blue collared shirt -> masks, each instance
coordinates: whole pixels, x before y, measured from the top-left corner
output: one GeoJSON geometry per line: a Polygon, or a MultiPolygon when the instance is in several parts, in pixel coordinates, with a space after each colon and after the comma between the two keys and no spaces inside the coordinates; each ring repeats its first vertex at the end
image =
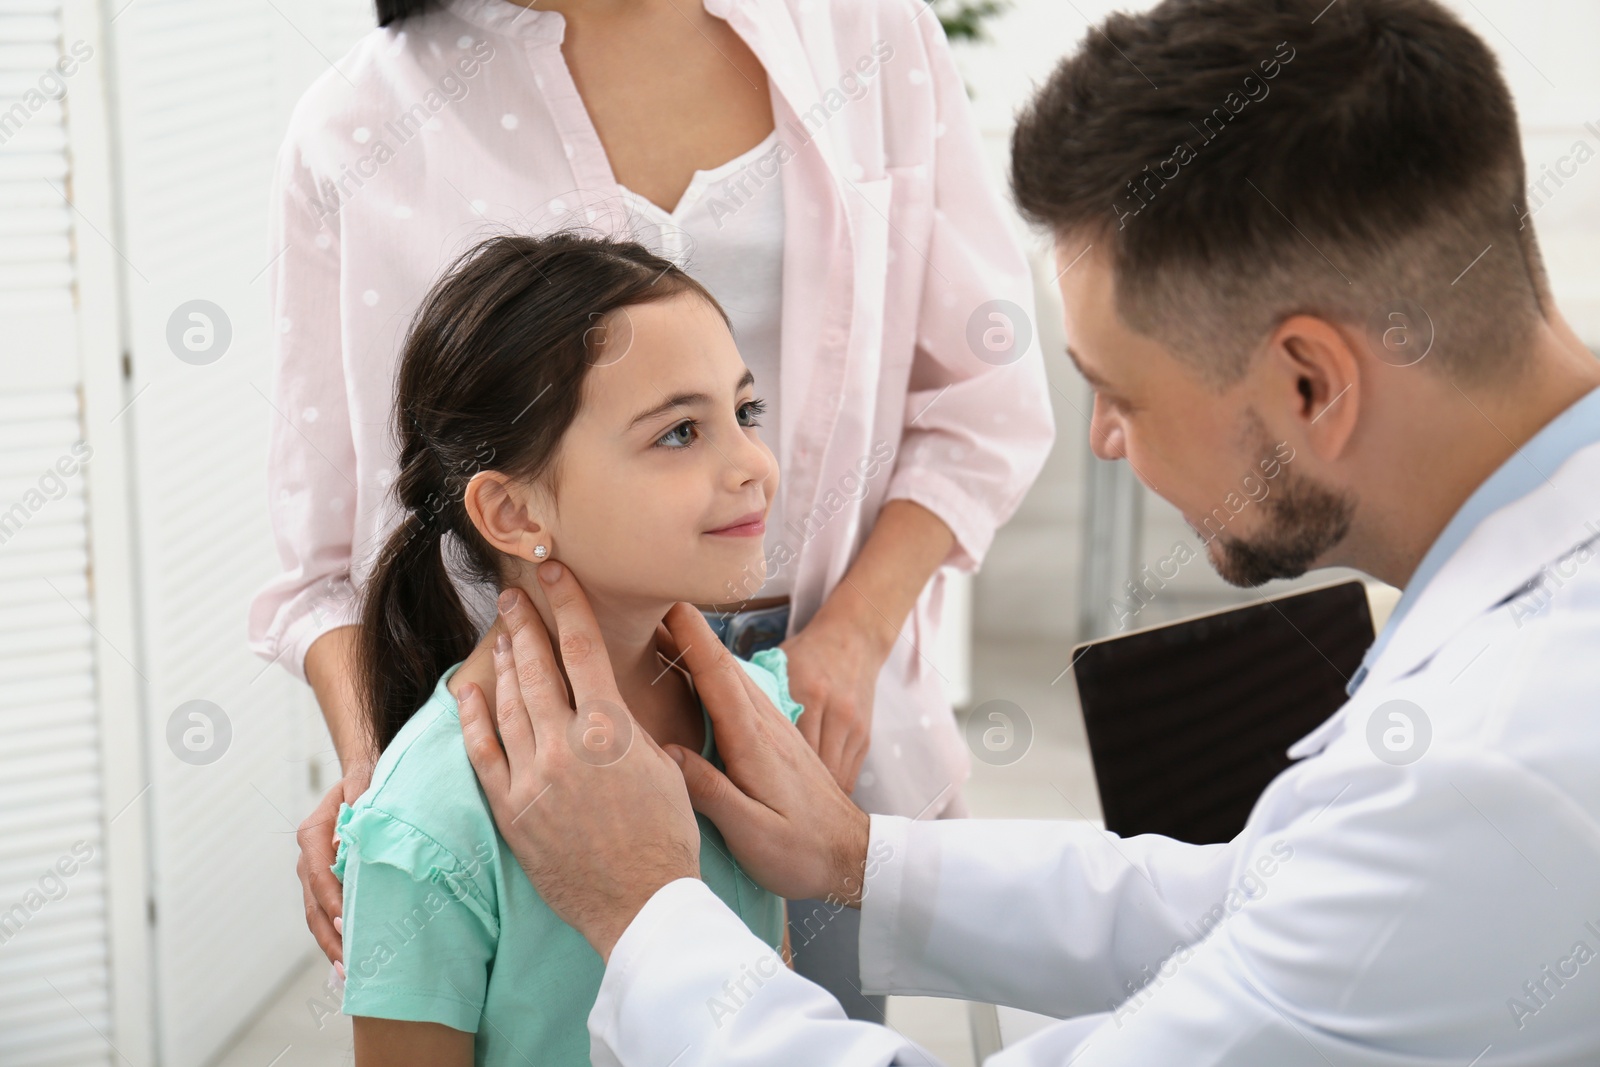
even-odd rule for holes
{"type": "Polygon", "coordinates": [[[1531,492],[1578,450],[1600,441],[1600,388],[1591,391],[1542,428],[1487,478],[1466,500],[1429,549],[1409,581],[1388,620],[1347,685],[1347,695],[1354,694],[1385,647],[1396,628],[1437,572],[1486,517],[1531,492]]]}

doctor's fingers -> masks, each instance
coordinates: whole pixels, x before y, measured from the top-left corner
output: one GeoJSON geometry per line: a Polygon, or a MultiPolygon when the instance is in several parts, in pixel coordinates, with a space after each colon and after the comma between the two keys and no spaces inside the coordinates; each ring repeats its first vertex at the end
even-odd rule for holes
{"type": "Polygon", "coordinates": [[[736,750],[726,749],[718,726],[718,750],[727,769],[725,775],[696,755],[675,746],[692,806],[716,825],[738,864],[762,887],[791,899],[819,897],[832,890],[832,874],[837,868],[834,843],[845,833],[841,828],[851,817],[863,817],[797,730],[785,721],[769,726],[758,718],[751,722],[745,745],[736,750]]]}
{"type": "Polygon", "coordinates": [[[672,662],[678,661],[680,651],[674,638],[663,622],[658,622],[656,628],[656,636],[659,650],[672,662]]]}
{"type": "Polygon", "coordinates": [[[459,704],[459,717],[465,746],[469,760],[493,808],[499,798],[506,795],[510,788],[510,766],[495,729],[484,694],[476,684],[469,683],[463,687],[459,704]]]}
{"type": "Polygon", "coordinates": [[[713,632],[703,614],[691,604],[679,602],[669,610],[664,621],[682,663],[692,676],[696,688],[713,719],[717,730],[720,749],[724,723],[716,718],[719,709],[729,713],[727,729],[731,732],[743,729],[739,721],[747,710],[737,694],[744,693],[752,706],[749,711],[771,723],[787,725],[787,719],[769,700],[713,632]]]}
{"type": "MultiPolygon", "coordinates": [[[[604,641],[586,595],[570,569],[557,561],[549,560],[537,567],[537,576],[554,618],[560,658],[573,692],[573,705],[579,709],[592,701],[599,700],[621,705],[622,701],[604,641]]],[[[540,728],[539,714],[535,711],[535,727],[540,728]]]]}
{"type": "Polygon", "coordinates": [[[763,820],[771,818],[771,810],[748,796],[725,775],[698,754],[678,745],[669,745],[670,755],[679,760],[688,795],[695,810],[708,818],[716,825],[731,848],[738,852],[739,846],[734,843],[752,834],[760,837],[764,835],[763,820]]]}
{"type": "Polygon", "coordinates": [[[525,592],[510,587],[499,597],[500,624],[508,636],[496,642],[493,659],[496,679],[495,702],[499,729],[514,774],[522,773],[524,751],[530,761],[536,746],[562,734],[570,724],[573,712],[544,624],[525,592]]]}

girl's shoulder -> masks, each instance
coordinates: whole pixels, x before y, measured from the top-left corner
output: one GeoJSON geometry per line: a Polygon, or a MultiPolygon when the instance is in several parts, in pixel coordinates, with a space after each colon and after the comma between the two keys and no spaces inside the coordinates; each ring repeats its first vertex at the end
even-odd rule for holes
{"type": "Polygon", "coordinates": [[[464,890],[481,908],[481,915],[491,927],[495,921],[495,868],[499,855],[495,825],[466,752],[456,702],[445,686],[454,668],[440,679],[431,697],[402,728],[380,757],[369,788],[352,804],[341,805],[336,832],[338,841],[333,873],[343,881],[348,863],[379,863],[406,871],[419,881],[438,883],[464,890]]]}

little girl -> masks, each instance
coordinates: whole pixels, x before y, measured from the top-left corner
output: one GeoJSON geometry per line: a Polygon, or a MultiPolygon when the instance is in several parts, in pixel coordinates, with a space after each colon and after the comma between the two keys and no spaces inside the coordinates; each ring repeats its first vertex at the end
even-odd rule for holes
{"type": "MultiPolygon", "coordinates": [[[[633,243],[558,234],[497,237],[468,253],[428,295],[411,325],[398,374],[395,425],[401,449],[393,494],[409,516],[389,538],[365,584],[359,665],[381,756],[368,791],[339,812],[335,873],[343,882],[344,1012],[353,1016],[357,1064],[587,1066],[587,1021],[604,969],[593,949],[542,902],[498,832],[464,749],[456,694],[469,678],[493,694],[492,663],[447,571],[447,560],[478,582],[520,587],[545,612],[533,567],[556,557],[573,570],[593,607],[625,705],[657,742],[689,746],[718,765],[709,720],[686,673],[657,651],[657,627],[673,602],[714,603],[741,572],[762,573],[764,519],[777,486],[776,462],[755,431],[762,406],[715,299],[680,269],[633,243]]],[[[702,879],[776,950],[783,939],[783,902],[741,873],[712,823],[699,816],[702,879]]],[[[789,695],[784,652],[774,647],[740,663],[792,722],[803,710],[789,695]]]]}

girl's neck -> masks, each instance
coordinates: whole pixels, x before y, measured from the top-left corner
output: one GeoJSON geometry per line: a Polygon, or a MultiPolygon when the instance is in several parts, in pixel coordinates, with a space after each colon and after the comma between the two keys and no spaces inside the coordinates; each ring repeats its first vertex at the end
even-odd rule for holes
{"type": "MultiPolygon", "coordinates": [[[[590,596],[590,602],[622,701],[639,725],[659,744],[675,743],[700,753],[704,744],[704,725],[698,702],[680,668],[670,667],[657,650],[657,628],[669,605],[643,602],[620,602],[601,596],[590,596]]],[[[495,687],[492,654],[498,625],[491,630],[451,681],[450,689],[459,695],[459,686],[469,680],[479,685],[492,702],[495,687]]],[[[537,578],[515,583],[530,597],[540,615],[559,658],[554,617],[537,578]]]]}

